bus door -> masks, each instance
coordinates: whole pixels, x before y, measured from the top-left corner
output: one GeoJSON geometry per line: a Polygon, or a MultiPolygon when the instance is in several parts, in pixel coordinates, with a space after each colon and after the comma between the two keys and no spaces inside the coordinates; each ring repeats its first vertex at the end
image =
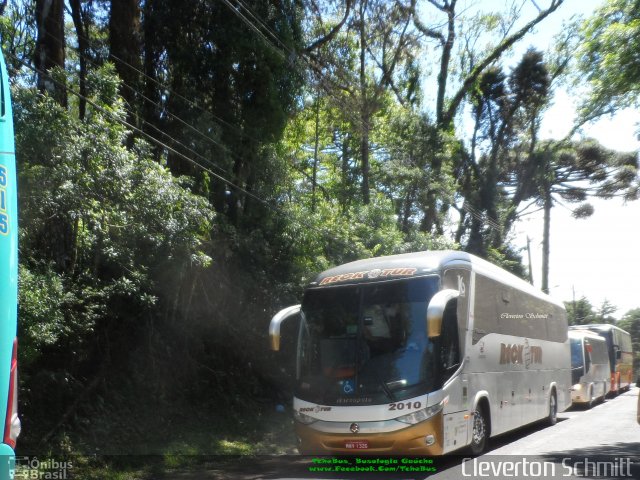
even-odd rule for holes
{"type": "Polygon", "coordinates": [[[440,356],[439,361],[445,398],[443,425],[444,432],[444,452],[451,451],[467,444],[467,439],[470,425],[469,416],[469,403],[468,380],[467,375],[463,373],[463,361],[468,329],[469,295],[469,286],[470,272],[462,269],[448,269],[443,276],[443,288],[457,290],[459,294],[458,298],[451,301],[444,312],[440,339],[440,356]]]}

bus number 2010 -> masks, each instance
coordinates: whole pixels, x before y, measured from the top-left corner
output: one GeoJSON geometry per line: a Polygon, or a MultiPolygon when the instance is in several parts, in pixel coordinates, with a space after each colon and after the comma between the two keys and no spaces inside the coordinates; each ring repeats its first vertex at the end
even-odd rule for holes
{"type": "Polygon", "coordinates": [[[389,410],[391,411],[408,409],[406,410],[413,409],[420,409],[422,405],[420,401],[415,401],[415,402],[393,403],[389,404],[389,410]]]}

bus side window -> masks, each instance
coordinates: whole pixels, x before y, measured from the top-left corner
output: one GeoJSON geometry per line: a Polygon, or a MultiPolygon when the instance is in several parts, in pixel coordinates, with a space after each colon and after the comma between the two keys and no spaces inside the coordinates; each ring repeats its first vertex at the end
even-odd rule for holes
{"type": "Polygon", "coordinates": [[[444,311],[442,325],[442,330],[440,338],[440,364],[443,375],[443,382],[450,378],[460,363],[460,355],[458,331],[457,312],[457,298],[448,303],[444,311]]]}

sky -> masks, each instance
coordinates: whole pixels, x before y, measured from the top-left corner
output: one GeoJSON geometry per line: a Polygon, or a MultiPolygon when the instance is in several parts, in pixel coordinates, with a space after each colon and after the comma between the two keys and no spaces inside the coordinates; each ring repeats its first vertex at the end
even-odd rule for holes
{"type": "MultiPolygon", "coordinates": [[[[640,267],[640,248],[636,247],[640,234],[640,201],[630,202],[625,205],[619,199],[605,200],[596,199],[589,202],[596,208],[594,214],[587,219],[577,220],[571,216],[570,206],[556,206],[551,212],[550,246],[550,294],[560,300],[569,301],[586,297],[597,309],[606,299],[619,309],[612,316],[619,318],[632,308],[640,308],[640,294],[635,268],[640,267]]],[[[628,109],[617,113],[612,118],[604,118],[584,128],[584,135],[596,139],[607,148],[623,151],[640,151],[638,136],[640,129],[640,111],[628,109]]],[[[603,2],[590,0],[566,0],[564,4],[538,27],[538,31],[527,37],[518,46],[513,57],[517,58],[531,45],[544,51],[549,46],[554,35],[561,31],[563,22],[575,14],[589,15],[603,2]]],[[[553,106],[546,112],[541,129],[541,138],[561,138],[570,130],[575,113],[575,92],[560,89],[556,94],[553,106]]],[[[528,236],[531,240],[532,268],[535,286],[541,286],[542,254],[542,212],[526,217],[515,225],[513,245],[525,249],[528,236]]],[[[538,1],[540,6],[546,5],[549,0],[538,1]]],[[[527,260],[526,250],[523,250],[525,264],[527,260]]]]}
{"type": "MultiPolygon", "coordinates": [[[[640,234],[640,201],[629,202],[625,205],[620,199],[602,200],[597,199],[589,201],[595,208],[594,214],[587,219],[577,220],[572,217],[569,207],[558,206],[552,210],[550,236],[550,294],[561,300],[568,301],[584,296],[597,308],[605,299],[619,308],[613,315],[618,318],[631,309],[640,307],[640,293],[637,287],[637,274],[634,269],[640,266],[640,250],[636,247],[640,234]]],[[[624,151],[640,151],[640,145],[637,136],[640,120],[640,111],[626,110],[617,114],[612,118],[606,118],[584,128],[586,135],[595,138],[608,148],[624,151]]],[[[541,265],[542,216],[541,212],[522,221],[515,227],[516,237],[514,245],[525,247],[527,234],[531,239],[534,284],[540,287],[541,265]]],[[[568,94],[564,91],[545,117],[542,127],[542,135],[547,138],[560,138],[567,127],[566,119],[575,113],[568,94]]]]}

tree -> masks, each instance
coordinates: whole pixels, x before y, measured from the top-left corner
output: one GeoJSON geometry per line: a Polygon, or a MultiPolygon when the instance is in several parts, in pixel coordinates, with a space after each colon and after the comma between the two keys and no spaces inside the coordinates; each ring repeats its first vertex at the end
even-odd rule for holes
{"type": "Polygon", "coordinates": [[[316,50],[310,57],[311,69],[318,86],[324,89],[329,96],[340,97],[349,105],[351,126],[358,142],[358,158],[360,165],[360,182],[362,203],[369,204],[372,186],[371,172],[372,168],[372,137],[376,128],[376,118],[384,111],[391,93],[401,104],[415,96],[417,77],[415,50],[417,38],[411,26],[413,2],[398,0],[391,2],[376,0],[357,0],[346,23],[346,31],[335,34],[334,41],[316,50]]]}
{"type": "Polygon", "coordinates": [[[130,133],[122,124],[126,114],[118,94],[118,79],[108,67],[91,73],[87,78],[90,103],[83,122],[47,94],[42,95],[32,88],[17,86],[14,91],[14,110],[16,125],[16,146],[20,154],[20,319],[20,337],[25,360],[21,371],[26,387],[22,405],[35,437],[59,419],[78,394],[111,369],[124,369],[148,321],[158,324],[166,318],[173,320],[173,307],[184,286],[183,274],[207,266],[210,259],[203,250],[209,236],[214,215],[206,199],[190,192],[190,182],[184,178],[174,178],[168,170],[151,158],[149,145],[138,141],[132,150],[124,146],[130,133]],[[57,391],[54,396],[43,393],[53,388],[57,391]],[[43,389],[28,388],[34,384],[44,385],[43,389]],[[64,229],[56,231],[55,224],[65,225],[64,229]]]}
{"type": "Polygon", "coordinates": [[[614,324],[616,323],[616,319],[610,315],[614,313],[619,309],[606,299],[605,299],[595,313],[596,315],[596,323],[605,323],[614,324]]]}
{"type": "Polygon", "coordinates": [[[461,213],[458,237],[468,230],[467,250],[486,257],[487,248],[500,249],[505,237],[518,217],[535,203],[544,211],[542,289],[548,291],[551,209],[556,202],[583,203],[573,211],[577,219],[589,216],[593,210],[586,201],[591,197],[609,198],[619,195],[630,201],[638,197],[637,173],[638,163],[635,154],[617,152],[606,149],[593,140],[569,141],[538,141],[538,131],[542,112],[548,102],[552,80],[562,71],[563,67],[553,66],[551,73],[540,52],[529,50],[509,76],[497,68],[488,69],[480,78],[477,88],[471,96],[475,123],[471,141],[471,151],[465,166],[461,170],[461,193],[465,200],[461,213]]]}
{"type": "Polygon", "coordinates": [[[455,182],[452,172],[441,172],[439,176],[434,175],[432,163],[435,157],[453,159],[463,154],[456,139],[450,136],[445,138],[426,114],[417,112],[418,108],[405,108],[397,106],[389,109],[382,127],[376,137],[378,144],[383,145],[382,152],[384,160],[381,164],[380,186],[395,202],[399,228],[408,236],[415,230],[428,231],[424,226],[426,219],[421,207],[425,202],[428,195],[435,191],[442,201],[453,201],[455,189],[455,182]]]}
{"type": "Polygon", "coordinates": [[[584,122],[605,114],[610,114],[621,108],[640,105],[640,60],[637,55],[640,45],[640,3],[636,1],[610,0],[596,11],[593,16],[584,22],[581,32],[582,39],[577,54],[581,74],[588,82],[592,90],[586,102],[582,106],[581,114],[584,122]]]}
{"type": "MultiPolygon", "coordinates": [[[[548,293],[548,286],[550,239],[550,215],[554,204],[563,201],[574,203],[584,202],[590,197],[610,198],[620,196],[628,200],[636,200],[638,193],[638,185],[637,181],[638,161],[634,152],[624,153],[609,150],[592,140],[584,140],[576,142],[543,142],[529,158],[517,182],[518,188],[523,189],[522,200],[532,199],[544,209],[542,289],[548,293]]],[[[588,203],[584,203],[574,210],[575,218],[583,218],[591,215],[593,209],[588,203]]]]}
{"type": "Polygon", "coordinates": [[[506,236],[517,216],[517,208],[526,196],[524,188],[529,183],[523,182],[514,188],[509,183],[516,171],[526,164],[536,146],[541,111],[548,101],[551,80],[541,52],[530,49],[525,53],[520,61],[509,75],[497,67],[488,68],[479,79],[477,87],[471,95],[472,111],[474,123],[469,155],[461,172],[460,189],[466,205],[460,210],[459,235],[467,228],[469,237],[466,250],[485,257],[489,249],[501,249],[506,236]]]}
{"type": "Polygon", "coordinates": [[[78,101],[79,118],[83,121],[86,111],[86,102],[85,98],[87,94],[87,87],[86,83],[87,71],[87,57],[89,54],[89,23],[87,10],[84,10],[80,0],[70,0],[71,9],[73,21],[76,32],[76,36],[78,44],[78,56],[79,72],[78,76],[79,84],[79,92],[81,96],[78,101]]]}
{"type": "Polygon", "coordinates": [[[64,70],[65,66],[64,6],[64,0],[36,0],[35,15],[37,26],[37,41],[34,53],[35,66],[38,71],[38,86],[41,91],[47,91],[63,105],[66,105],[67,98],[65,89],[51,79],[52,69],[57,68],[64,70]]]}
{"type": "Polygon", "coordinates": [[[637,376],[640,371],[640,308],[636,308],[628,311],[623,316],[621,320],[617,322],[617,326],[630,333],[632,341],[632,346],[634,354],[634,370],[637,376]]]}
{"type": "Polygon", "coordinates": [[[123,84],[121,94],[129,109],[128,119],[130,123],[138,123],[136,113],[138,109],[139,102],[136,101],[135,94],[140,87],[139,74],[142,68],[141,61],[141,39],[140,2],[136,0],[112,0],[109,21],[109,41],[110,57],[114,59],[116,70],[123,84]]]}
{"type": "MultiPolygon", "coordinates": [[[[145,5],[145,36],[156,36],[146,53],[150,58],[145,70],[153,70],[152,77],[171,87],[168,91],[157,85],[158,93],[152,97],[160,100],[155,119],[146,121],[158,125],[169,138],[176,139],[204,158],[235,187],[217,179],[206,179],[179,155],[168,154],[167,162],[175,175],[189,174],[199,178],[200,185],[209,184],[209,193],[217,211],[224,214],[234,226],[240,224],[240,217],[253,209],[257,218],[264,214],[262,206],[241,190],[267,195],[259,189],[270,180],[263,176],[269,159],[265,149],[279,140],[294,105],[302,77],[292,66],[291,52],[300,49],[302,40],[297,5],[291,1],[246,2],[269,34],[256,34],[251,27],[262,28],[237,15],[224,2],[159,0],[145,5]],[[198,125],[195,130],[184,123],[198,125]]],[[[184,152],[186,147],[177,145],[177,149],[184,152]]]]}
{"type": "Polygon", "coordinates": [[[596,315],[591,304],[586,297],[582,296],[579,300],[571,302],[564,302],[567,312],[567,316],[569,325],[584,325],[593,323],[597,323],[596,319],[596,315]]]}
{"type": "Polygon", "coordinates": [[[33,61],[37,35],[37,31],[35,17],[35,6],[33,2],[23,2],[19,0],[11,0],[6,6],[0,19],[0,36],[2,43],[2,50],[5,55],[9,78],[17,78],[18,74],[21,69],[20,62],[24,61],[29,63],[33,61]]]}
{"type": "MultiPolygon", "coordinates": [[[[436,124],[440,131],[452,131],[454,120],[460,112],[460,108],[464,100],[475,87],[483,73],[494,65],[514,44],[520,40],[537,25],[559,8],[563,0],[551,0],[546,9],[539,9],[537,15],[516,31],[511,32],[511,25],[504,29],[501,37],[495,45],[479,54],[477,59],[467,65],[465,71],[460,71],[453,93],[449,92],[453,83],[452,79],[451,56],[459,34],[458,25],[461,19],[456,10],[457,0],[428,1],[445,17],[438,27],[436,22],[430,25],[422,21],[418,16],[414,14],[414,24],[427,40],[435,41],[437,53],[439,60],[439,72],[437,78],[437,90],[435,110],[436,124]]],[[[424,210],[427,220],[424,225],[429,230],[435,226],[440,232],[443,228],[436,223],[437,196],[433,192],[424,206],[424,210]]],[[[439,175],[442,167],[440,161],[436,159],[433,164],[434,174],[439,175]]],[[[445,203],[439,207],[445,211],[449,209],[449,204],[445,203]]],[[[456,171],[460,166],[453,166],[456,171]]]]}

